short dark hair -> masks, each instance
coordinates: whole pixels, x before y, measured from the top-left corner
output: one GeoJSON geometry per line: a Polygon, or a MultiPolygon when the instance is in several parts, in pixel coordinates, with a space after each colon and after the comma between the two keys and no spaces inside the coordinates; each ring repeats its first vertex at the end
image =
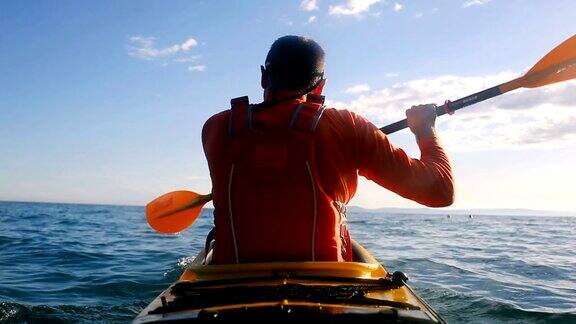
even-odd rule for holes
{"type": "Polygon", "coordinates": [[[318,43],[311,39],[305,37],[289,35],[277,39],[272,45],[267,55],[266,60],[265,67],[269,77],[270,87],[275,90],[287,90],[296,91],[312,89],[323,78],[324,68],[325,53],[318,43]]]}

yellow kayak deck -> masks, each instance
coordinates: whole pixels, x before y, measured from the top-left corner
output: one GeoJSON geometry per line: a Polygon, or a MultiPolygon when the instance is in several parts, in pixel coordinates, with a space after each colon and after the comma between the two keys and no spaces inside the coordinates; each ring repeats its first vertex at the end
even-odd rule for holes
{"type": "Polygon", "coordinates": [[[140,313],[134,322],[138,323],[191,321],[196,322],[269,320],[281,323],[311,319],[317,322],[346,322],[385,323],[389,322],[416,323],[444,323],[440,316],[404,282],[403,274],[390,275],[382,265],[369,254],[360,244],[353,242],[354,262],[282,262],[218,265],[203,265],[206,259],[204,252],[200,253],[191,264],[187,266],[179,280],[168,288],[140,313]]]}

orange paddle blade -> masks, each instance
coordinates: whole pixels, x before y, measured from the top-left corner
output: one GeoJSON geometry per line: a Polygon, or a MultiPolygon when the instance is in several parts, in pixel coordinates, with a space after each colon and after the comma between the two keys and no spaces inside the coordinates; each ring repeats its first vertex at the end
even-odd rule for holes
{"type": "Polygon", "coordinates": [[[196,220],[200,213],[204,204],[212,199],[211,195],[202,195],[194,192],[186,191],[175,191],[162,195],[146,205],[146,217],[149,225],[157,231],[163,233],[172,234],[180,232],[190,226],[196,220]]]}
{"type": "Polygon", "coordinates": [[[576,78],[576,34],[559,45],[546,55],[529,70],[523,78],[525,81],[524,87],[533,88],[568,80],[576,78]]]}

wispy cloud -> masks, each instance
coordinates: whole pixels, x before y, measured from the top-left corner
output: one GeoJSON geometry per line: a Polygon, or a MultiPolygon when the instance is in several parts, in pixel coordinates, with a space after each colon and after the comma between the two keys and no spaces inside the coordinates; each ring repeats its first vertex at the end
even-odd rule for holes
{"type": "Polygon", "coordinates": [[[202,72],[206,70],[206,65],[193,65],[195,66],[190,66],[188,67],[188,71],[195,72],[202,72]]]}
{"type": "Polygon", "coordinates": [[[345,90],[344,92],[350,94],[355,94],[367,92],[371,90],[370,86],[366,84],[359,84],[350,87],[345,90]]]}
{"type": "Polygon", "coordinates": [[[419,19],[423,17],[423,13],[421,12],[417,12],[414,16],[414,18],[419,19]]]}
{"type": "Polygon", "coordinates": [[[491,1],[492,0],[470,0],[465,2],[464,1],[463,6],[464,8],[472,6],[478,6],[483,5],[491,1]]]}
{"type": "Polygon", "coordinates": [[[402,10],[403,9],[403,5],[399,3],[395,3],[393,9],[394,11],[398,12],[402,10]]]}
{"type": "Polygon", "coordinates": [[[370,10],[369,8],[375,4],[380,2],[380,0],[348,0],[345,4],[337,5],[329,7],[329,15],[359,15],[370,10]]]}
{"type": "Polygon", "coordinates": [[[398,73],[388,72],[390,73],[386,73],[385,76],[386,77],[391,78],[398,77],[399,75],[398,73]]]}
{"type": "Polygon", "coordinates": [[[294,24],[294,22],[285,15],[278,18],[278,22],[284,25],[289,26],[293,26],[294,24]]]}
{"type": "Polygon", "coordinates": [[[154,59],[172,56],[178,53],[186,52],[190,51],[194,47],[199,43],[193,38],[189,38],[180,44],[176,44],[164,47],[157,47],[155,43],[156,39],[153,37],[133,36],[129,38],[129,44],[128,54],[133,57],[148,60],[154,60],[154,59]]]}
{"type": "Polygon", "coordinates": [[[308,19],[307,23],[310,24],[316,21],[317,19],[317,17],[315,16],[310,16],[308,19]]]}
{"type": "Polygon", "coordinates": [[[560,140],[568,140],[576,138],[576,116],[571,116],[566,119],[554,120],[548,119],[542,122],[523,129],[524,135],[517,139],[517,144],[538,144],[548,142],[552,142],[560,140]]]}
{"type": "MultiPolygon", "coordinates": [[[[452,150],[470,151],[474,150],[511,149],[527,147],[555,147],[576,141],[576,110],[570,108],[576,105],[576,82],[566,82],[560,84],[534,89],[518,90],[458,111],[454,116],[438,118],[437,124],[445,144],[452,150]]],[[[447,98],[456,99],[515,78],[518,74],[510,72],[503,72],[497,74],[479,77],[440,76],[435,78],[421,79],[404,82],[379,90],[373,89],[368,93],[358,92],[356,98],[348,102],[327,102],[332,106],[352,109],[376,123],[383,126],[405,117],[404,110],[413,105],[434,102],[440,104],[447,98]]]]}
{"type": "Polygon", "coordinates": [[[177,58],[173,59],[173,62],[178,63],[187,63],[192,62],[197,60],[202,56],[200,55],[192,55],[190,56],[177,58]]]}
{"type": "Polygon", "coordinates": [[[318,9],[318,1],[316,0],[303,0],[300,4],[300,9],[304,11],[313,11],[318,9]]]}

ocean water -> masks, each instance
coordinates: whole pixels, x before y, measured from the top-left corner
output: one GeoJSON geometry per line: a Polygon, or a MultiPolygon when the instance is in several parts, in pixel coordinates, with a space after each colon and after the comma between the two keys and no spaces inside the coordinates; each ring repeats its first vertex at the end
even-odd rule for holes
{"type": "MultiPolygon", "coordinates": [[[[146,223],[142,207],[0,202],[0,322],[129,322],[159,293],[178,278],[187,257],[195,255],[203,246],[204,238],[211,226],[211,217],[209,209],[187,232],[174,236],[156,234],[146,223]]],[[[352,212],[349,216],[352,235],[392,271],[400,270],[409,275],[411,286],[424,298],[450,323],[576,323],[576,217],[478,216],[471,219],[466,216],[408,215],[352,212]]]]}

